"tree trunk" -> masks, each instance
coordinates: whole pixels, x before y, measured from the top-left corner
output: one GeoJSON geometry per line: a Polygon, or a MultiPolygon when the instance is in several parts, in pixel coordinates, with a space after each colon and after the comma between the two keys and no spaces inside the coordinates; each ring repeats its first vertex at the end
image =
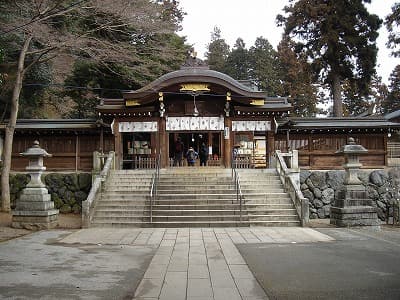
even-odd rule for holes
{"type": "Polygon", "coordinates": [[[1,174],[1,191],[2,207],[2,211],[7,212],[11,211],[10,195],[9,178],[9,174],[11,167],[12,150],[13,138],[17,119],[19,104],[19,98],[22,87],[23,78],[25,73],[24,64],[26,53],[28,49],[30,43],[32,39],[32,36],[28,36],[25,41],[18,60],[18,66],[15,83],[12,96],[11,103],[11,108],[10,117],[7,125],[5,131],[5,137],[3,153],[3,166],[1,174]]]}
{"type": "Polygon", "coordinates": [[[333,96],[333,116],[336,117],[343,117],[343,110],[341,96],[341,88],[340,79],[339,75],[335,74],[334,76],[333,74],[332,92],[333,96]]]}

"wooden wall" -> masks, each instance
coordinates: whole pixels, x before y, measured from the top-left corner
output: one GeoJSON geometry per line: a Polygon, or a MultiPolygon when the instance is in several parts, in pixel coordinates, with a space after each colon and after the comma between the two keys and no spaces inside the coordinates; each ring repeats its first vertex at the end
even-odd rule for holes
{"type": "MultiPolygon", "coordinates": [[[[44,163],[48,171],[91,171],[93,164],[93,151],[98,150],[100,145],[100,139],[99,135],[93,134],[85,134],[81,135],[69,134],[59,134],[47,135],[43,134],[39,136],[35,135],[18,135],[14,136],[12,163],[11,169],[14,171],[24,171],[28,163],[28,159],[20,156],[19,153],[24,152],[33,145],[33,140],[38,140],[42,148],[52,155],[53,157],[45,158],[44,163]]],[[[104,135],[104,152],[114,150],[114,138],[110,135],[104,135]]]]}
{"type": "MultiPolygon", "coordinates": [[[[342,135],[338,134],[334,135],[322,134],[293,134],[291,133],[289,137],[289,145],[290,149],[295,149],[299,151],[299,164],[301,168],[320,169],[341,169],[344,162],[344,156],[334,153],[346,144],[347,138],[351,136],[355,138],[357,144],[360,144],[368,150],[368,154],[360,156],[360,161],[363,165],[363,168],[378,168],[386,165],[385,134],[360,134],[342,135]]],[[[275,149],[286,152],[288,147],[287,140],[287,135],[276,135],[275,144],[275,149]]]]}

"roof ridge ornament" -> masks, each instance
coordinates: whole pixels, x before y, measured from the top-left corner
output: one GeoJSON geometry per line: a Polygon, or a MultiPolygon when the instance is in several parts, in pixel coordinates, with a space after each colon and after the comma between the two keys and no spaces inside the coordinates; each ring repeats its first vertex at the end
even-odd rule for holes
{"type": "Polygon", "coordinates": [[[197,53],[194,49],[193,47],[188,50],[186,61],[183,63],[182,68],[205,68],[209,69],[208,65],[202,60],[198,58],[197,57],[197,53]]]}

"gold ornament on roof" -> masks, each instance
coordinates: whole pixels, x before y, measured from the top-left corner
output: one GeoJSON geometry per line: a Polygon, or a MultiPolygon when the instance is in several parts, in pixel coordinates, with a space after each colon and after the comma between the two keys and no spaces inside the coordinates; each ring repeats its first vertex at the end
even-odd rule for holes
{"type": "Polygon", "coordinates": [[[255,99],[251,100],[250,104],[253,105],[257,106],[261,106],[265,104],[264,99],[255,99]]]}
{"type": "Polygon", "coordinates": [[[188,83],[186,84],[182,84],[180,90],[182,92],[192,92],[196,93],[201,92],[206,92],[210,91],[208,84],[200,83],[188,83]]]}

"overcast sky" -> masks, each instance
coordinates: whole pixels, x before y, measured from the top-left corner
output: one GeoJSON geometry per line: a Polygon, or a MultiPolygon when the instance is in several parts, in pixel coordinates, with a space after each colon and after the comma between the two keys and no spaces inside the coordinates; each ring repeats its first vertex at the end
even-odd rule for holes
{"type": "MultiPolygon", "coordinates": [[[[282,8],[289,2],[286,0],[250,0],[244,1],[222,0],[180,0],[180,5],[187,14],[184,19],[183,24],[183,30],[179,33],[187,37],[187,42],[194,45],[199,58],[203,58],[206,51],[207,45],[210,42],[212,29],[216,26],[221,29],[221,35],[232,48],[238,36],[242,38],[246,44],[247,49],[251,47],[257,37],[261,36],[267,39],[276,48],[281,38],[282,28],[276,26],[275,18],[277,14],[282,13],[282,8]]],[[[396,65],[400,63],[400,59],[391,57],[390,52],[385,45],[387,38],[386,28],[382,25],[378,42],[379,51],[378,56],[378,66],[377,70],[384,82],[388,83],[388,77],[396,65]]],[[[372,0],[372,3],[368,6],[369,10],[382,18],[391,12],[391,7],[397,0],[372,0]]]]}

